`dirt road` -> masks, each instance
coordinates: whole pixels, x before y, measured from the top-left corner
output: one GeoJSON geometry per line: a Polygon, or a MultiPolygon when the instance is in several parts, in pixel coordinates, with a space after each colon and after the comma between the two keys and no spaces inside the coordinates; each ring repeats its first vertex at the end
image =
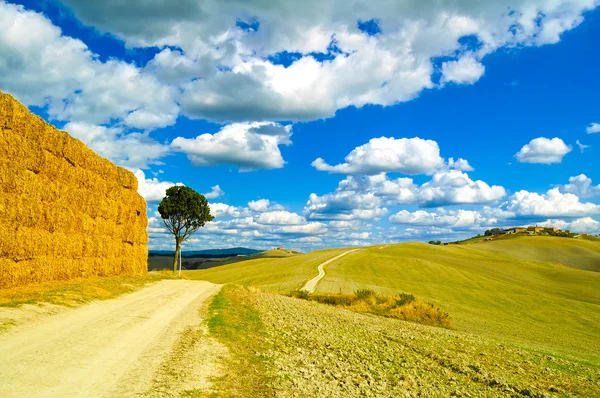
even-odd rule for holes
{"type": "Polygon", "coordinates": [[[318,267],[318,275],[312,279],[307,282],[301,290],[305,290],[313,294],[317,285],[320,281],[325,275],[324,266],[333,262],[348,254],[360,249],[353,249],[355,250],[350,250],[322,263],[318,267]]]}
{"type": "Polygon", "coordinates": [[[127,397],[146,392],[152,385],[155,372],[171,351],[181,333],[190,326],[198,326],[201,321],[199,309],[210,297],[219,291],[220,286],[206,282],[179,280],[165,280],[131,294],[112,300],[97,302],[64,312],[11,333],[0,335],[0,397],[127,397]]]}

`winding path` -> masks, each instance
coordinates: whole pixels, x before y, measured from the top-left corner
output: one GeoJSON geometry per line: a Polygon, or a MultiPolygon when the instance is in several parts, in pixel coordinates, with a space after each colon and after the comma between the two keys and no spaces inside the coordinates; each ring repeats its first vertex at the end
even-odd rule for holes
{"type": "Polygon", "coordinates": [[[317,285],[320,281],[325,275],[324,266],[333,262],[350,253],[357,251],[361,249],[354,249],[345,252],[337,256],[322,263],[318,267],[318,275],[312,279],[307,282],[301,290],[304,290],[310,293],[314,293],[317,285]]]}

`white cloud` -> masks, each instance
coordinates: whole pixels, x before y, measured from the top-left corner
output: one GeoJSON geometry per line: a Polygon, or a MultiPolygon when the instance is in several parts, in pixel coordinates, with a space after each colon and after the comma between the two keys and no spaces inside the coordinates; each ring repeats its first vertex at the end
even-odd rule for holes
{"type": "Polygon", "coordinates": [[[416,185],[411,178],[390,179],[384,174],[364,177],[350,176],[340,182],[336,190],[321,196],[311,193],[304,209],[304,214],[309,219],[336,220],[369,219],[384,216],[389,211],[383,206],[414,204],[424,207],[429,207],[464,204],[486,204],[495,202],[503,198],[507,194],[502,186],[491,186],[480,180],[474,181],[467,174],[457,170],[442,170],[433,174],[431,180],[421,185],[416,185]]]}
{"type": "Polygon", "coordinates": [[[593,203],[585,202],[581,202],[577,195],[570,193],[561,193],[558,187],[549,190],[546,194],[539,194],[522,190],[514,194],[505,202],[501,204],[497,211],[491,213],[503,218],[533,218],[537,217],[552,218],[580,218],[600,214],[600,206],[593,203]]]}
{"type": "Polygon", "coordinates": [[[465,56],[456,61],[445,62],[442,66],[442,83],[450,82],[460,84],[472,84],[478,81],[485,73],[485,67],[476,59],[469,55],[470,56],[465,56]]]}
{"type": "Polygon", "coordinates": [[[133,65],[114,59],[102,62],[87,47],[82,41],[66,36],[43,15],[27,10],[21,6],[0,1],[0,88],[14,96],[27,105],[48,106],[47,111],[51,119],[85,122],[91,124],[102,124],[116,119],[121,120],[129,127],[148,129],[167,126],[174,123],[179,112],[178,106],[174,100],[172,88],[161,84],[151,75],[145,73],[133,65]]]}
{"type": "Polygon", "coordinates": [[[563,230],[569,230],[574,233],[600,233],[600,222],[590,217],[584,217],[569,222],[564,220],[556,219],[550,219],[543,222],[537,223],[537,225],[551,227],[556,227],[563,230]]]}
{"type": "Polygon", "coordinates": [[[212,187],[210,192],[204,194],[204,196],[208,199],[214,199],[224,195],[225,193],[221,188],[219,185],[216,185],[212,187]]]}
{"type": "Polygon", "coordinates": [[[600,133],[600,124],[598,123],[593,123],[589,126],[588,126],[586,130],[588,134],[599,133],[600,133]]]}
{"type": "Polygon", "coordinates": [[[242,217],[249,215],[248,209],[244,208],[232,206],[224,203],[209,203],[210,210],[212,215],[216,218],[221,216],[234,217],[242,217]]]}
{"type": "Polygon", "coordinates": [[[519,162],[526,163],[554,164],[561,163],[564,156],[572,150],[571,146],[566,145],[563,140],[557,137],[550,139],[544,137],[540,137],[532,140],[527,144],[523,146],[519,152],[515,156],[519,162]]]}
{"type": "Polygon", "coordinates": [[[262,212],[282,210],[284,208],[280,205],[271,203],[271,201],[267,199],[261,199],[257,200],[253,200],[248,203],[248,207],[251,211],[256,212],[262,212]]]}
{"type": "Polygon", "coordinates": [[[581,143],[580,140],[576,140],[576,143],[579,148],[582,154],[586,149],[590,148],[590,145],[586,145],[581,143]]]}
{"type": "Polygon", "coordinates": [[[372,175],[389,172],[398,172],[409,175],[423,174],[430,173],[443,164],[443,160],[440,156],[439,146],[435,141],[418,138],[403,138],[399,139],[383,137],[372,139],[366,144],[356,148],[346,156],[344,163],[333,166],[329,165],[321,158],[316,159],[312,164],[317,170],[343,174],[372,175]]]}
{"type": "Polygon", "coordinates": [[[454,158],[449,158],[448,160],[448,164],[449,168],[461,171],[470,172],[470,171],[474,171],[474,169],[469,163],[467,160],[460,158],[456,160],[452,159],[454,158]]]}
{"type": "Polygon", "coordinates": [[[261,224],[268,225],[298,225],[305,224],[306,220],[301,216],[295,213],[293,213],[286,211],[281,210],[277,211],[272,211],[260,213],[256,218],[256,221],[261,224]]]}
{"type": "Polygon", "coordinates": [[[570,177],[569,180],[569,184],[562,185],[560,188],[563,192],[570,193],[574,194],[580,197],[589,197],[593,196],[600,195],[600,185],[593,186],[592,179],[588,177],[584,174],[579,174],[581,175],[570,177]]]}
{"type": "Polygon", "coordinates": [[[181,137],[175,138],[170,145],[173,150],[184,152],[188,157],[194,166],[200,167],[204,166],[231,165],[239,167],[241,171],[251,171],[259,169],[271,169],[282,168],[285,163],[280,152],[279,145],[291,145],[291,125],[284,126],[277,123],[263,122],[255,122],[251,123],[235,123],[224,127],[218,132],[214,134],[203,134],[193,139],[188,139],[181,137]]]}
{"type": "Polygon", "coordinates": [[[184,184],[180,183],[174,183],[165,181],[161,181],[155,178],[146,179],[144,172],[140,169],[136,169],[134,173],[138,181],[138,193],[148,202],[159,202],[165,197],[167,189],[173,186],[179,185],[180,186],[184,184]]]}
{"type": "Polygon", "coordinates": [[[438,206],[452,204],[480,204],[491,203],[499,200],[505,196],[506,192],[504,188],[500,186],[490,186],[485,182],[480,180],[474,181],[465,173],[458,170],[436,172],[430,181],[422,185],[417,191],[417,203],[421,203],[426,206],[438,206]]]}
{"type": "Polygon", "coordinates": [[[326,234],[328,230],[325,224],[317,222],[312,222],[307,224],[299,225],[288,225],[282,226],[272,232],[287,235],[304,235],[308,236],[321,235],[326,234]]]}
{"type": "Polygon", "coordinates": [[[476,211],[465,210],[447,211],[441,209],[436,212],[429,212],[421,210],[410,212],[406,210],[402,210],[389,218],[392,223],[404,225],[431,226],[446,228],[450,228],[454,230],[478,230],[496,223],[498,219],[485,217],[476,211]]]}
{"type": "Polygon", "coordinates": [[[329,220],[342,220],[371,219],[385,215],[389,211],[385,208],[380,208],[381,200],[372,193],[368,192],[362,192],[338,187],[335,192],[319,196],[313,193],[309,197],[304,209],[304,214],[308,219],[329,220]]]}
{"type": "Polygon", "coordinates": [[[316,0],[276,2],[182,1],[174,5],[170,2],[133,0],[125,3],[118,0],[108,0],[101,3],[77,0],[62,0],[82,22],[123,39],[128,47],[167,46],[182,49],[161,52],[155,59],[154,72],[163,80],[174,81],[187,80],[180,103],[187,116],[222,121],[263,120],[309,120],[333,116],[337,110],[350,106],[360,107],[366,104],[390,105],[413,99],[424,89],[434,87],[430,77],[435,71],[431,59],[448,56],[452,59],[443,66],[445,80],[473,84],[483,73],[482,58],[502,47],[533,46],[558,42],[562,33],[582,23],[584,13],[598,5],[594,0],[512,0],[508,2],[441,1],[434,7],[419,1],[376,1],[357,0],[350,8],[345,0],[316,0]],[[374,37],[358,30],[357,20],[366,20],[376,18],[383,32],[374,37]],[[301,57],[287,67],[274,63],[270,57],[283,51],[299,52],[301,57]],[[244,20],[255,19],[260,23],[258,30],[245,31],[234,25],[238,17],[244,20]],[[327,53],[333,38],[337,47],[323,63],[314,59],[311,53],[327,53]],[[471,49],[458,40],[470,35],[477,38],[478,45],[471,49]]]}
{"type": "Polygon", "coordinates": [[[150,164],[160,164],[159,160],[168,154],[170,150],[168,146],[158,143],[146,134],[138,133],[124,133],[122,128],[114,127],[111,128],[103,126],[95,125],[79,122],[69,122],[62,128],[69,133],[84,142],[89,147],[97,153],[102,156],[109,159],[118,165],[133,169],[138,168],[145,168],[150,164]]]}

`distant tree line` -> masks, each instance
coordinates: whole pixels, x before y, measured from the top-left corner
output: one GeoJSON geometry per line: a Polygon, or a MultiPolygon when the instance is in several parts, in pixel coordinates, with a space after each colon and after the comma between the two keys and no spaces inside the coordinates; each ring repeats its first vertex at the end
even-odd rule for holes
{"type": "Polygon", "coordinates": [[[499,228],[494,228],[490,230],[486,230],[484,234],[486,236],[494,236],[501,235],[506,233],[505,231],[499,228]]]}

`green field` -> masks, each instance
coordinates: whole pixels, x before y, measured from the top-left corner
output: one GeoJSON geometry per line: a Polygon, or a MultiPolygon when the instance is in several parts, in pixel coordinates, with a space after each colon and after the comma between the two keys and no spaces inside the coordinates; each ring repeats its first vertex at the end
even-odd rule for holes
{"type": "MultiPolygon", "coordinates": [[[[408,292],[433,303],[449,313],[459,331],[505,340],[526,348],[588,363],[600,364],[600,273],[582,270],[563,265],[558,260],[574,266],[584,264],[588,267],[600,258],[600,243],[596,241],[549,237],[522,237],[469,245],[436,246],[419,243],[411,243],[365,248],[328,265],[325,278],[317,285],[317,292],[351,292],[358,288],[369,288],[382,293],[408,292]]],[[[240,262],[206,270],[185,273],[188,277],[207,280],[217,283],[233,283],[259,287],[265,291],[286,292],[298,288],[315,275],[318,264],[344,251],[339,249],[316,252],[284,258],[266,258],[240,262]]]]}
{"type": "Polygon", "coordinates": [[[317,268],[319,264],[346,251],[344,248],[317,251],[307,254],[294,254],[270,251],[251,259],[202,270],[185,271],[184,276],[189,279],[206,280],[218,284],[233,283],[245,286],[256,286],[266,291],[275,292],[288,292],[302,287],[306,281],[317,275],[317,268]]]}
{"type": "Polygon", "coordinates": [[[576,239],[570,238],[559,238],[548,236],[544,236],[532,237],[524,236],[511,239],[500,240],[489,242],[484,242],[472,247],[480,250],[499,255],[506,255],[523,260],[530,260],[559,263],[570,267],[593,271],[600,271],[600,240],[597,240],[592,237],[576,239]]]}

